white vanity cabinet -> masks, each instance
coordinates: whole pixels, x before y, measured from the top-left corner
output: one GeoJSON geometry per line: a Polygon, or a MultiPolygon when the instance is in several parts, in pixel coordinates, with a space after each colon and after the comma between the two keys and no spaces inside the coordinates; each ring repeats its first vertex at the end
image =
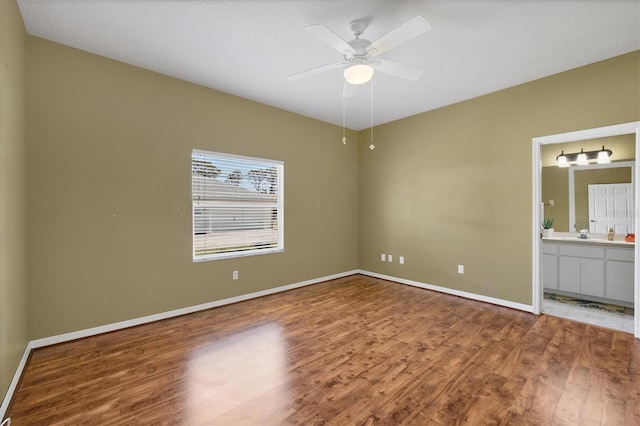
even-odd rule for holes
{"type": "Polygon", "coordinates": [[[542,275],[544,289],[555,290],[559,293],[578,297],[582,295],[587,296],[593,300],[612,301],[633,303],[634,271],[634,247],[609,247],[602,245],[590,243],[572,243],[550,242],[544,241],[542,245],[542,275]]]}
{"type": "Polygon", "coordinates": [[[604,297],[605,278],[604,271],[604,248],[572,244],[559,244],[558,250],[559,258],[559,278],[558,289],[566,291],[600,297],[604,297]]]}
{"type": "Polygon", "coordinates": [[[606,270],[607,298],[631,302],[633,302],[634,290],[634,248],[616,249],[607,249],[606,270]]]}

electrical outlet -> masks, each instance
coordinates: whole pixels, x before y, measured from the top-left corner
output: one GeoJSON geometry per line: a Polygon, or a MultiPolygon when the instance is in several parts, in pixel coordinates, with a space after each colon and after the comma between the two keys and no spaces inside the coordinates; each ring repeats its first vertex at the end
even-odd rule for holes
{"type": "Polygon", "coordinates": [[[554,205],[554,200],[549,200],[549,206],[553,207],[554,205]]]}
{"type": "Polygon", "coordinates": [[[404,264],[404,256],[399,256],[399,262],[400,264],[404,264]]]}
{"type": "Polygon", "coordinates": [[[385,254],[381,254],[381,261],[384,261],[382,262],[386,261],[386,256],[385,254]]]}
{"type": "Polygon", "coordinates": [[[239,274],[238,275],[238,270],[234,270],[232,276],[233,280],[238,280],[239,274]]]}
{"type": "Polygon", "coordinates": [[[387,258],[388,262],[392,262],[393,261],[393,257],[390,253],[387,258]]]}
{"type": "Polygon", "coordinates": [[[464,265],[458,265],[458,273],[460,274],[464,274],[464,265]]]}

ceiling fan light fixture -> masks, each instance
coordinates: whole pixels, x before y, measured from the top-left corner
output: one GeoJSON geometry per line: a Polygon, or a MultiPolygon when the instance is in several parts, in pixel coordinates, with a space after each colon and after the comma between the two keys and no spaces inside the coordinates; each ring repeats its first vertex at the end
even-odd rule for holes
{"type": "Polygon", "coordinates": [[[346,81],[350,84],[354,85],[358,85],[366,83],[370,81],[373,76],[374,72],[373,67],[367,64],[360,62],[348,66],[344,71],[344,77],[346,81]]]}

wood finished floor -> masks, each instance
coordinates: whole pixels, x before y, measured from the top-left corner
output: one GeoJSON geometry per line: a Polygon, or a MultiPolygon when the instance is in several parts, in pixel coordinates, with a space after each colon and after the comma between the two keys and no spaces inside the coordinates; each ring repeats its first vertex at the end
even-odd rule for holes
{"type": "Polygon", "coordinates": [[[549,316],[540,316],[357,275],[257,299],[33,351],[7,413],[13,426],[38,424],[141,425],[160,424],[253,425],[304,424],[367,425],[426,424],[640,425],[640,343],[632,335],[549,316]]]}

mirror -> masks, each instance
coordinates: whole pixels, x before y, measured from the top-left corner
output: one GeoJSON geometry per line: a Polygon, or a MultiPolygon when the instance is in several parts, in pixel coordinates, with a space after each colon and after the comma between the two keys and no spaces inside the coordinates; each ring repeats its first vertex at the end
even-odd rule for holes
{"type": "MultiPolygon", "coordinates": [[[[585,140],[559,144],[542,145],[542,198],[544,206],[543,218],[554,218],[553,228],[559,232],[576,232],[582,229],[589,229],[588,184],[633,183],[633,171],[635,156],[635,134],[585,140]],[[583,151],[597,151],[603,147],[612,151],[611,164],[601,165],[593,163],[588,166],[574,166],[563,168],[557,166],[556,158],[561,152],[568,153],[574,153],[583,151]]],[[[616,233],[623,233],[620,229],[616,233]]]]}

